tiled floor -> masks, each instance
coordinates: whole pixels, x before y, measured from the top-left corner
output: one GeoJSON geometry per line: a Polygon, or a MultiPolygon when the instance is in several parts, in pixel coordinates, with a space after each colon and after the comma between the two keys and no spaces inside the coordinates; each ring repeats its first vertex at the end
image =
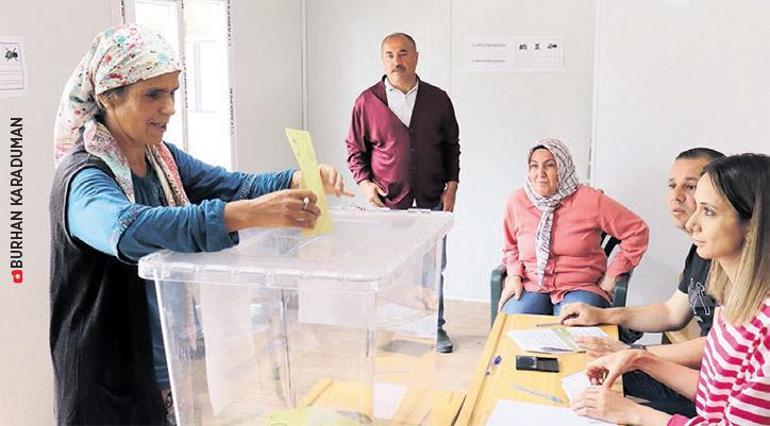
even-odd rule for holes
{"type": "Polygon", "coordinates": [[[474,372],[479,362],[490,327],[489,308],[488,303],[465,301],[458,301],[446,300],[445,305],[446,330],[454,342],[454,352],[449,354],[439,354],[437,362],[435,385],[437,389],[467,392],[474,372]]]}

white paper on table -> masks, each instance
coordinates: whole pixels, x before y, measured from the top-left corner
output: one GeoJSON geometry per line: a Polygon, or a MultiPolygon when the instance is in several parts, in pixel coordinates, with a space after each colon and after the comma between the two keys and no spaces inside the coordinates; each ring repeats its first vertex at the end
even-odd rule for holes
{"type": "Polygon", "coordinates": [[[573,352],[578,349],[571,345],[557,334],[550,329],[538,329],[536,330],[515,330],[508,332],[508,336],[515,341],[518,346],[525,351],[536,352],[556,353],[563,352],[573,352]]]}
{"type": "Polygon", "coordinates": [[[571,336],[574,337],[578,336],[585,337],[611,337],[606,333],[599,327],[564,327],[571,336]]]}
{"type": "Polygon", "coordinates": [[[393,418],[407,390],[407,386],[383,382],[377,382],[374,384],[373,407],[373,414],[376,419],[382,419],[389,420],[393,418]]]}
{"type": "Polygon", "coordinates": [[[508,400],[499,400],[486,423],[487,426],[510,425],[514,423],[524,425],[558,425],[562,426],[577,425],[610,425],[612,424],[577,415],[569,408],[528,403],[508,400]]]}
{"type": "Polygon", "coordinates": [[[591,385],[590,381],[584,370],[583,371],[567,376],[562,379],[562,386],[570,402],[574,401],[578,397],[582,394],[585,389],[591,385]]]}
{"type": "Polygon", "coordinates": [[[200,285],[200,296],[201,327],[203,331],[205,346],[207,383],[213,412],[215,416],[238,398],[245,387],[243,383],[246,378],[256,377],[258,368],[256,352],[253,342],[254,329],[250,319],[250,288],[234,286],[200,285]]]}
{"type": "Polygon", "coordinates": [[[515,330],[508,332],[508,336],[515,341],[517,345],[525,351],[549,353],[574,352],[580,352],[579,348],[572,338],[576,336],[610,337],[598,327],[550,327],[529,330],[515,330]]]}

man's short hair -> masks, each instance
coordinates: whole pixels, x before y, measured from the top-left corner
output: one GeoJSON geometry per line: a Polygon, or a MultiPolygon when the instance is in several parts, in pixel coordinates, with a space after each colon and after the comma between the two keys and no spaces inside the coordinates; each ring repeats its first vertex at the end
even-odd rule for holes
{"type": "Polygon", "coordinates": [[[388,35],[384,38],[381,44],[381,51],[384,44],[385,42],[392,38],[398,37],[402,37],[408,40],[416,51],[417,49],[415,40],[409,35],[405,33],[400,32],[396,32],[388,35]]]}
{"type": "Polygon", "coordinates": [[[696,147],[680,152],[674,160],[687,159],[705,159],[709,160],[709,162],[719,158],[726,157],[723,153],[713,149],[704,147],[696,147]]]}

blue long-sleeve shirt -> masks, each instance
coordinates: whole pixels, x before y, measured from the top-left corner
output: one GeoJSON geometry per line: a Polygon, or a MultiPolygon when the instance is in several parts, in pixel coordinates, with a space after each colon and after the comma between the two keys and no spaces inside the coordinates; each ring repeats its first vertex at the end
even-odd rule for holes
{"type": "MultiPolygon", "coordinates": [[[[132,174],[135,202],[129,201],[115,180],[97,168],[84,168],[73,177],[67,199],[67,226],[71,236],[106,254],[116,256],[125,261],[135,262],[143,256],[162,249],[186,252],[217,251],[238,244],[238,232],[228,233],[224,223],[224,207],[226,202],[251,198],[290,187],[293,170],[262,174],[250,174],[231,172],[205,164],[172,145],[168,145],[177,165],[184,188],[192,205],[169,208],[154,169],[148,165],[146,174],[143,178],[132,174]]],[[[162,390],[170,387],[155,287],[153,281],[146,281],[145,289],[148,305],[156,380],[162,390]]]]}
{"type": "Polygon", "coordinates": [[[183,252],[216,251],[233,246],[238,242],[237,233],[226,233],[223,214],[226,202],[257,197],[264,194],[290,187],[293,170],[262,174],[248,174],[237,172],[229,172],[222,168],[205,164],[172,145],[168,144],[179,170],[180,176],[191,205],[182,207],[165,207],[166,202],[157,177],[152,167],[148,167],[148,171],[145,177],[132,176],[136,202],[130,202],[123,193],[116,181],[97,168],[85,168],[74,176],[68,195],[67,225],[71,235],[101,252],[134,262],[144,255],[163,249],[170,249],[183,252]]]}

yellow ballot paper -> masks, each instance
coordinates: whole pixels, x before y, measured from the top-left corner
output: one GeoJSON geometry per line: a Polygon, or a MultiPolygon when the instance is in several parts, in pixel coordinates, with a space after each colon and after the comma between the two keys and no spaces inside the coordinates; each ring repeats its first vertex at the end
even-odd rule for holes
{"type": "Polygon", "coordinates": [[[313,191],[316,195],[318,199],[317,204],[321,211],[321,215],[318,219],[314,228],[309,230],[304,230],[303,235],[313,235],[325,233],[329,233],[333,230],[326,196],[320,176],[319,169],[311,140],[310,133],[306,131],[286,128],[286,134],[299,165],[301,173],[301,187],[313,191]]]}
{"type": "Polygon", "coordinates": [[[347,412],[317,407],[307,407],[290,410],[272,412],[266,416],[263,422],[263,426],[357,426],[363,422],[358,419],[365,420],[356,413],[347,412]]]}

